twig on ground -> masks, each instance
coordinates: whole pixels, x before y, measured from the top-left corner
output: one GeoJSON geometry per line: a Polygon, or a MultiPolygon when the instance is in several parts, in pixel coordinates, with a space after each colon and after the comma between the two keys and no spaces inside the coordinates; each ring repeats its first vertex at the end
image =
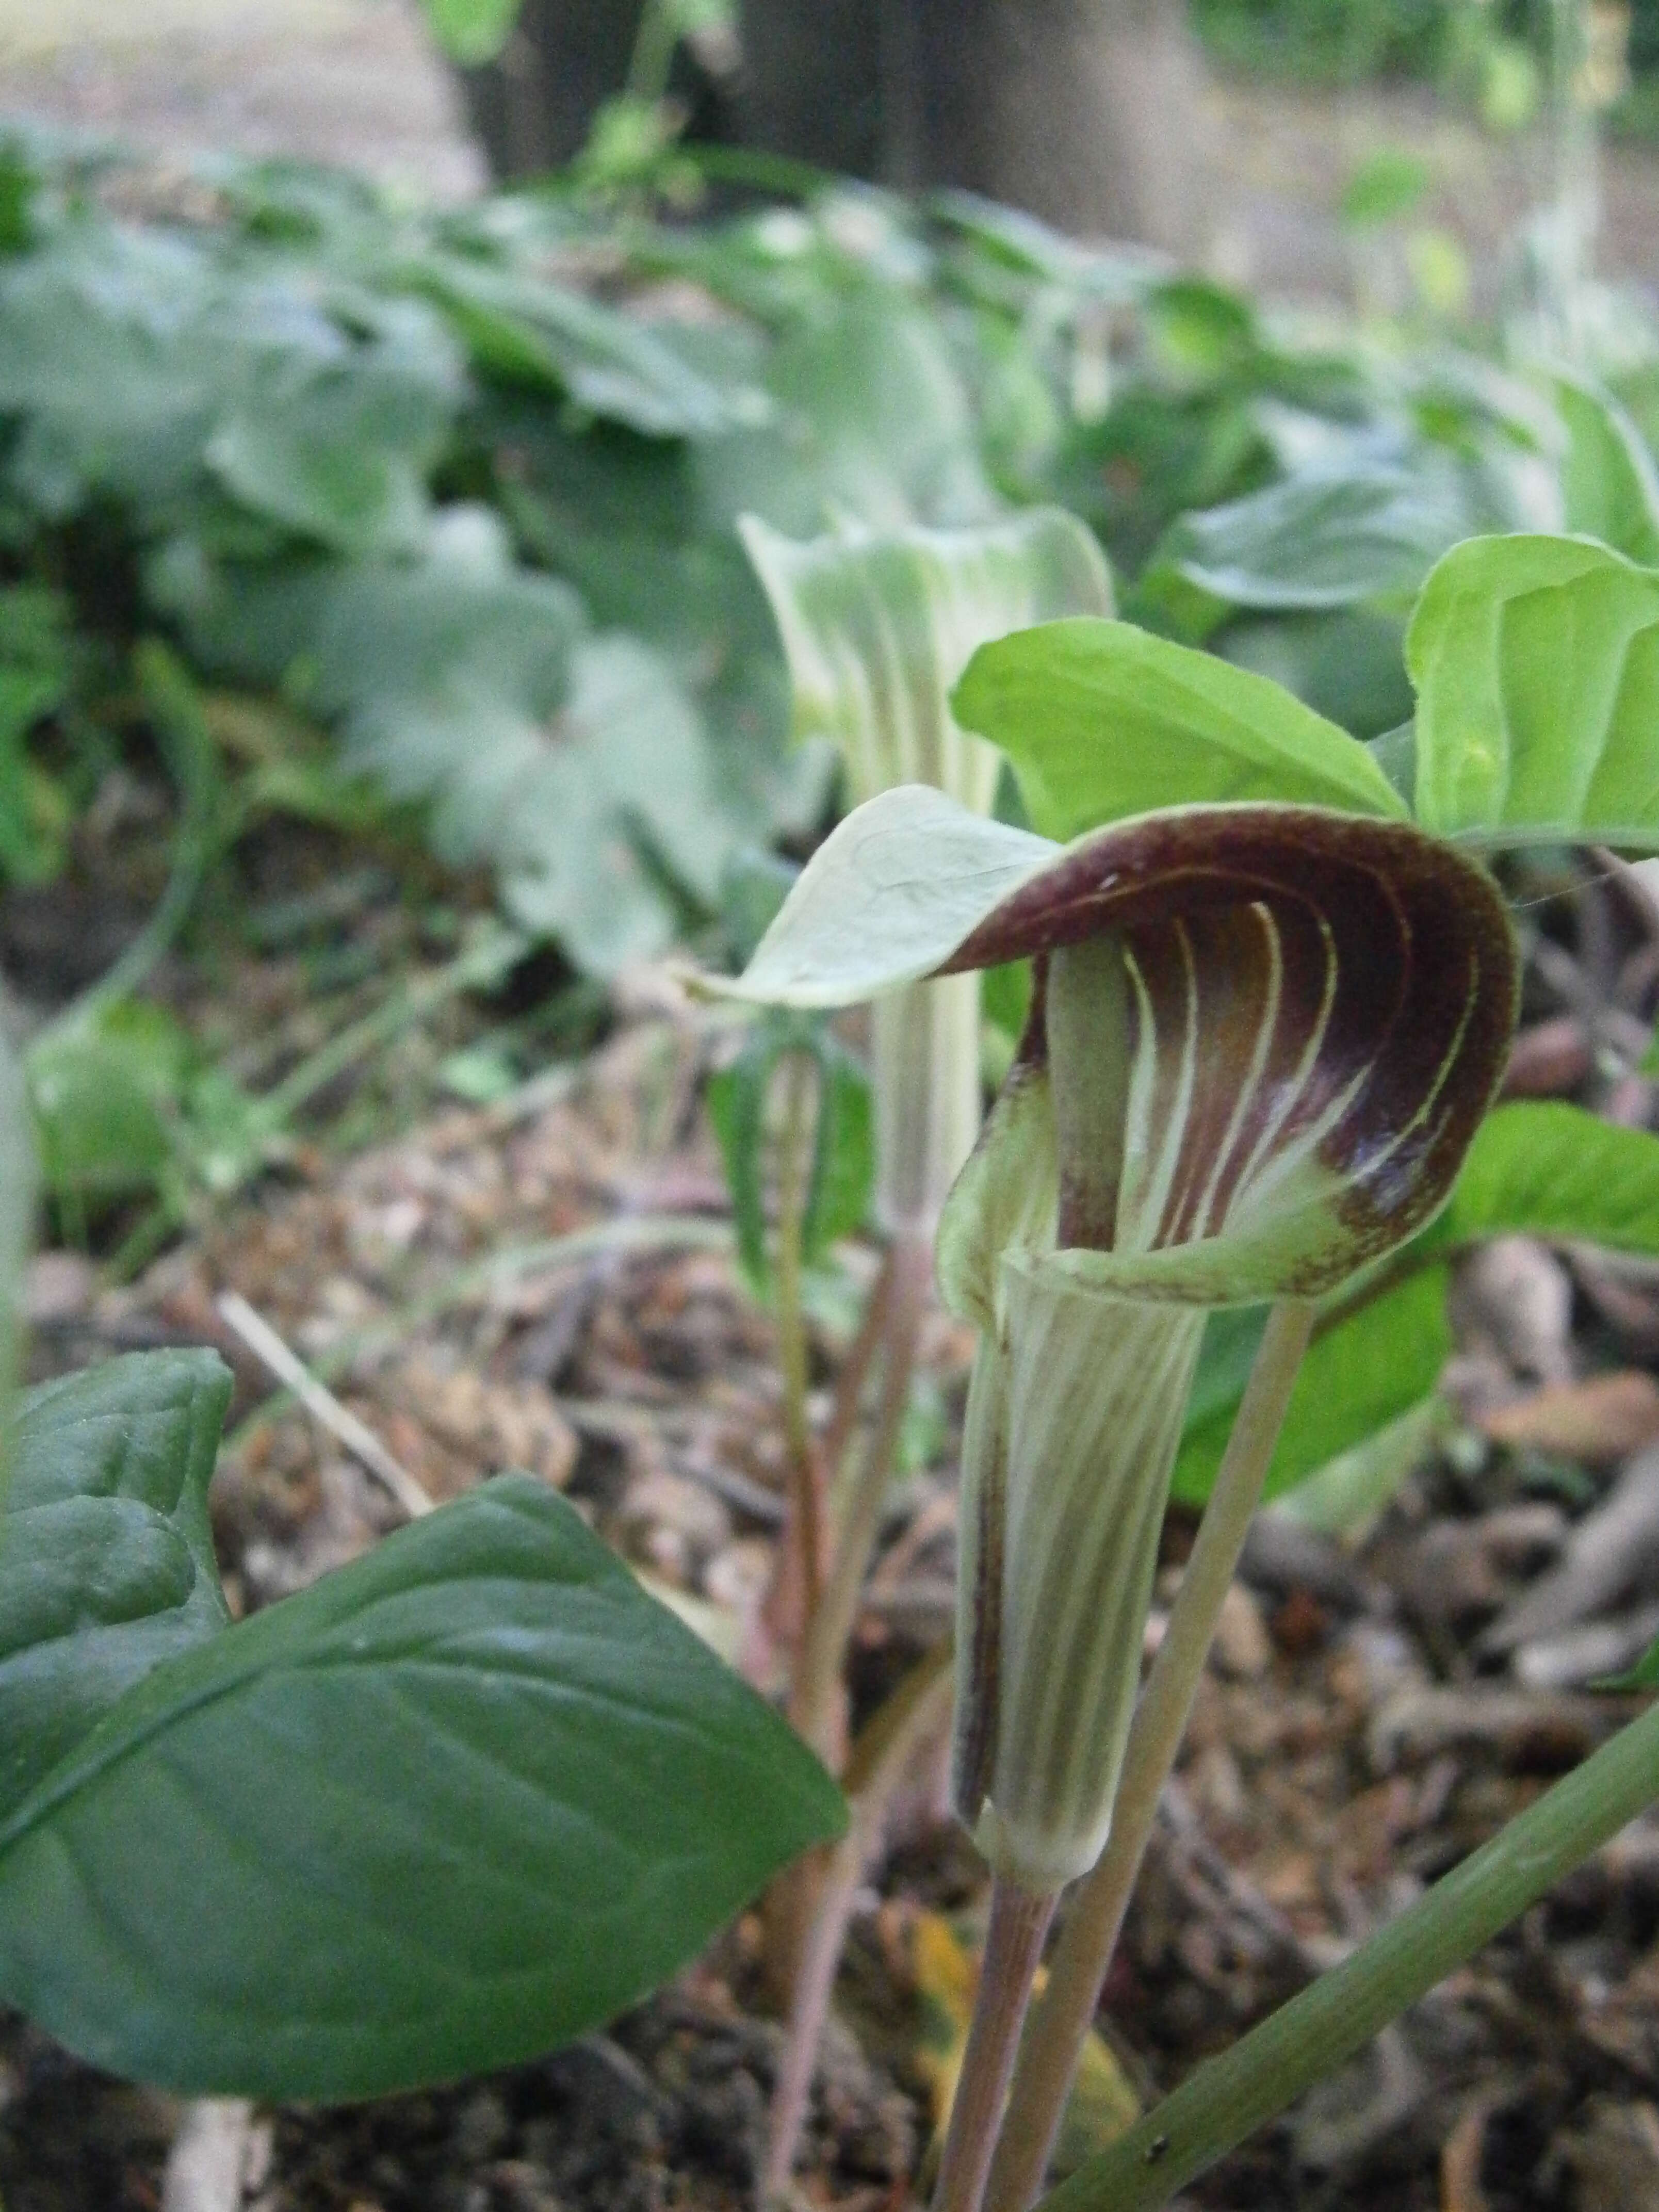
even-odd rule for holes
{"type": "Polygon", "coordinates": [[[412,1519],[433,1510],[434,1501],[419,1481],[398,1462],[373,1431],[335,1396],[307,1367],[271,1328],[238,1292],[226,1291],[216,1300],[222,1318],[310,1413],[375,1476],[412,1519]]]}

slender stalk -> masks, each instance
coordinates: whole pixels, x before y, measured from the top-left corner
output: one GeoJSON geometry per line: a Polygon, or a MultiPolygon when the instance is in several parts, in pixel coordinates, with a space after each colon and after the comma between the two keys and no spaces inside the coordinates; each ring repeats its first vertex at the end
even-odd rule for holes
{"type": "Polygon", "coordinates": [[[807,1406],[807,1346],[802,1299],[803,1237],[809,1179],[807,1148],[815,1066],[807,1054],[792,1052],[783,1065],[785,1087],[775,1258],[776,1309],[786,1448],[793,1503],[794,1533],[805,1609],[810,1617],[821,1588],[820,1498],[807,1406]]]}
{"type": "Polygon", "coordinates": [[[629,97],[645,102],[659,102],[666,94],[679,33],[674,9],[663,0],[644,0],[625,76],[625,91],[629,97]]]}
{"type": "Polygon", "coordinates": [[[1000,1875],[994,1879],[990,1918],[972,2022],[951,2110],[933,2212],[979,2212],[1033,1982],[1057,1893],[1033,1893],[1000,1875]]]}
{"type": "Polygon", "coordinates": [[[1659,1797],[1659,1707],[1656,1703],[1403,1913],[1219,2057],[1203,2065],[1132,2130],[1042,2201],[1041,2212],[1155,2212],[1183,2186],[1351,2056],[1659,1797]]]}
{"type": "Polygon", "coordinates": [[[893,1247],[890,1243],[883,1254],[879,1269],[868,1293],[858,1330],[838,1374],[830,1419],[822,1440],[821,1458],[832,1484],[845,1462],[866,1383],[886,1330],[894,1275],[893,1247]]]}
{"type": "Polygon", "coordinates": [[[902,1231],[894,1240],[890,1303],[884,1334],[882,1381],[876,1419],[843,1517],[823,1590],[808,1623],[791,1705],[792,1718],[806,1741],[830,1762],[839,1764],[836,1741],[843,1665],[879,1522],[909,1392],[931,1278],[932,1249],[925,1236],[902,1231]]]}
{"type": "Polygon", "coordinates": [[[1109,1840],[1094,1869],[1077,1887],[1043,1996],[1020,2058],[988,2199],[994,2212],[1024,2212],[1039,2190],[1156,1814],[1159,1795],[1175,1761],[1220,1611],[1267,1470],[1312,1327],[1312,1306],[1283,1300],[1272,1311],[1165,1633],[1131,1729],[1109,1840]]]}
{"type": "Polygon", "coordinates": [[[763,2208],[787,2192],[841,1955],[860,1881],[880,1844],[887,1805],[921,1738],[943,1718],[951,1686],[951,1647],[947,1641],[931,1651],[905,1676],[853,1745],[842,1783],[853,1806],[850,1828],[825,1861],[812,1921],[799,1960],[786,2043],[769,2115],[769,2138],[760,2195],[763,2208]]]}

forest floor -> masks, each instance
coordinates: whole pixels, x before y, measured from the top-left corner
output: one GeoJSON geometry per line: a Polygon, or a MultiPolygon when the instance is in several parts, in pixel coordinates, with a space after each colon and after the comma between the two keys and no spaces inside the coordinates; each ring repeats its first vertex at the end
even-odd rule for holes
{"type": "MultiPolygon", "coordinates": [[[[228,1594],[238,1613],[272,1601],[376,1541],[403,1510],[337,1429],[282,1398],[235,1322],[233,1291],[323,1376],[404,1473],[439,1500],[510,1464],[558,1486],[723,1650],[768,1681],[774,1556],[784,1514],[781,1414],[770,1324],[742,1288],[699,1089],[719,1035],[652,970],[631,978],[586,1047],[495,1103],[468,1107],[445,1091],[452,1056],[547,987],[532,969],[490,998],[448,1000],[316,1103],[315,1136],[121,1288],[72,1248],[39,1255],[28,1286],[37,1375],[167,1342],[213,1343],[234,1366],[238,1391],[211,1503],[228,1594]]],[[[1490,1248],[1459,1285],[1454,1424],[1381,1513],[1340,1540],[1279,1509],[1261,1517],[1234,1591],[1106,1999],[1066,2148],[1075,2158],[1399,1910],[1617,1727],[1632,1702],[1594,1689],[1659,1631],[1659,1291],[1645,1279],[1513,1239],[1490,1248]]],[[[750,1913],[670,1990],[572,2050],[487,2081],[337,2111],[231,2112],[238,2157],[216,2195],[186,2187],[168,2147],[205,2112],[98,2077],[21,2023],[0,2024],[0,2194],[9,2212],[728,2212],[750,2205],[782,2032],[761,1987],[759,1921],[750,1913]]],[[[1300,2107],[1188,2191],[1193,2212],[1632,2212],[1659,2200],[1659,1819],[1642,1820],[1300,2107]]],[[[900,2212],[925,2168],[964,2015],[983,1908],[982,1874],[942,1812],[944,1744],[920,1758],[858,1905],[798,2175],[801,2205],[900,2212]]],[[[200,945],[160,979],[180,1013],[277,1070],[398,980],[411,994],[438,963],[421,889],[316,833],[271,830],[240,848],[225,899],[256,934],[281,916],[280,945],[200,945]]],[[[1651,1121],[1656,1085],[1603,1073],[1595,1040],[1650,1018],[1659,981],[1659,915],[1625,878],[1587,882],[1546,911],[1511,1087],[1651,1121]]],[[[949,1628],[956,1454],[970,1343],[937,1318],[855,1644],[854,1722],[949,1628]]],[[[0,902],[0,962],[71,990],[125,912],[119,845],[88,844],[54,888],[0,902]]],[[[813,1407],[821,1419],[874,1251],[855,1243],[813,1300],[813,1407]]],[[[1170,1514],[1149,1644],[1159,1634],[1193,1524],[1170,1514]]]]}

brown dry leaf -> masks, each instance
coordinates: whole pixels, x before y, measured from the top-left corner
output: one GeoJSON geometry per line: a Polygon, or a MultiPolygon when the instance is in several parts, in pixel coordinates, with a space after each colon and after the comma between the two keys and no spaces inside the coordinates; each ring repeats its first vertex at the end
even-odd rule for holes
{"type": "Polygon", "coordinates": [[[1603,1373],[1580,1382],[1553,1385],[1481,1416],[1478,1425],[1493,1442],[1565,1459],[1595,1461],[1621,1458],[1659,1437],[1659,1382],[1643,1370],[1632,1370],[1603,1373]]]}

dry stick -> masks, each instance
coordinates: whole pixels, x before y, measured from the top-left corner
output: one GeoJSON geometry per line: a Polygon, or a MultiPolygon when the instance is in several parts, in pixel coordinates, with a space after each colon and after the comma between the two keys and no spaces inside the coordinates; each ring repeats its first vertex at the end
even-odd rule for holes
{"type": "Polygon", "coordinates": [[[1048,1984],[1020,2059],[992,2179],[990,2212],[1024,2212],[1038,2192],[1169,1773],[1185,1729],[1219,1613],[1259,1498],[1312,1328],[1315,1310],[1307,1304],[1283,1300],[1273,1308],[1168,1626],[1132,1726],[1108,1843],[1097,1864],[1079,1886],[1066,1917],[1048,1984]]]}
{"type": "Polygon", "coordinates": [[[768,2144],[759,2198],[763,2208],[787,2194],[837,1967],[860,1883],[878,1847],[889,1800],[918,1743],[943,1715],[950,1694],[951,1647],[947,1639],[917,1663],[873,1717],[852,1748],[842,1784],[853,1807],[848,1832],[831,1851],[824,1868],[812,1923],[799,1964],[787,2038],[770,2111],[768,2144]]]}
{"type": "Polygon", "coordinates": [[[990,1918],[972,2022],[953,2100],[933,2212],[980,2212],[1003,2107],[1042,1945],[1057,1899],[1057,1893],[1033,1893],[1001,1875],[994,1877],[990,1918]]]}
{"type": "Polygon", "coordinates": [[[219,1315],[301,1405],[382,1483],[411,1518],[432,1511],[434,1503],[417,1480],[396,1460],[375,1434],[317,1379],[274,1330],[240,1294],[228,1291],[216,1301],[219,1315]]]}
{"type": "Polygon", "coordinates": [[[835,1553],[822,1595],[808,1623],[790,1711],[798,1730],[823,1757],[833,1755],[834,1723],[847,1649],[856,1620],[865,1576],[875,1540],[909,1391],[931,1279],[932,1253],[927,1237],[902,1230],[896,1236],[891,1258],[893,1275],[884,1338],[882,1382],[875,1424],[837,1536],[835,1553]]]}

